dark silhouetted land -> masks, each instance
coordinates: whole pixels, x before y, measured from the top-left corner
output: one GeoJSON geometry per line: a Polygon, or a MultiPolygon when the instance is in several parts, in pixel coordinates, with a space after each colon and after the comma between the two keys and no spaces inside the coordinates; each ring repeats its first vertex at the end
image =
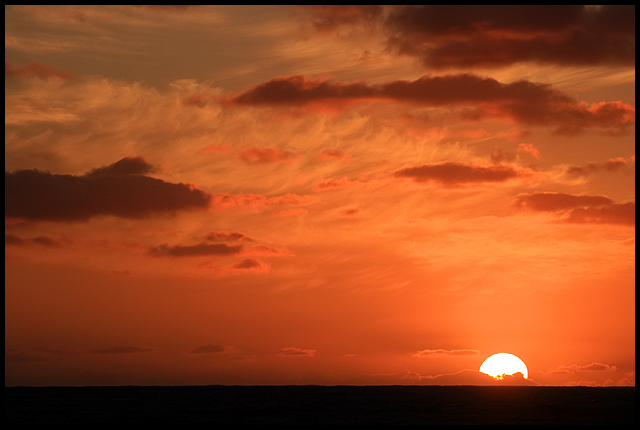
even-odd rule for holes
{"type": "Polygon", "coordinates": [[[635,387],[606,387],[440,386],[198,386],[152,387],[125,386],[121,387],[5,387],[5,423],[14,424],[176,424],[199,423],[222,424],[607,424],[635,424],[635,387]]]}

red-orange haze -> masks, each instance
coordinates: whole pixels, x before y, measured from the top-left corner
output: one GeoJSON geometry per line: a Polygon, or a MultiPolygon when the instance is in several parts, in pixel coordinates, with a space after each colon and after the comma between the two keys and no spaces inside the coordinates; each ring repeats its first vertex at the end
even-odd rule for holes
{"type": "Polygon", "coordinates": [[[434,384],[635,385],[635,6],[29,6],[5,6],[5,385],[376,384],[434,384]],[[526,362],[528,379],[517,373],[498,381],[478,371],[484,358],[505,350],[526,362]]]}

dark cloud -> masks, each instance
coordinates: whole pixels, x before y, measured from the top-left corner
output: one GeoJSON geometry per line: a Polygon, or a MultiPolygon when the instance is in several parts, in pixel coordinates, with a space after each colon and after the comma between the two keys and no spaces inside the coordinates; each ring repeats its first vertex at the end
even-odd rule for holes
{"type": "Polygon", "coordinates": [[[152,247],[148,250],[148,254],[153,256],[168,257],[187,257],[210,256],[221,256],[237,254],[241,251],[243,245],[237,245],[231,246],[224,244],[217,244],[201,243],[194,245],[178,245],[170,246],[165,244],[152,247]]]}
{"type": "Polygon", "coordinates": [[[398,80],[386,83],[371,85],[361,82],[344,83],[322,78],[308,78],[300,75],[274,78],[229,99],[231,105],[301,105],[318,103],[342,105],[346,102],[389,100],[434,107],[443,106],[472,108],[463,112],[465,119],[478,121],[486,118],[507,117],[518,123],[529,125],[555,126],[560,134],[576,134],[587,128],[601,129],[612,134],[623,134],[635,121],[635,110],[632,106],[619,102],[605,102],[590,104],[577,102],[567,95],[546,85],[522,80],[505,84],[492,78],[465,73],[445,76],[424,76],[415,80],[398,80]]]}
{"type": "MultiPolygon", "coordinates": [[[[62,247],[63,245],[60,241],[43,235],[34,238],[28,239],[24,239],[14,235],[9,234],[5,234],[5,246],[9,245],[12,246],[20,246],[27,245],[33,243],[47,247],[56,248],[62,247]]],[[[66,243],[69,243],[68,239],[66,243]]]]}
{"type": "Polygon", "coordinates": [[[26,65],[15,64],[15,65],[5,60],[5,77],[13,77],[32,78],[47,79],[54,78],[64,80],[71,80],[75,79],[74,76],[62,69],[57,69],[52,65],[35,62],[31,62],[26,65]]]}
{"type": "Polygon", "coordinates": [[[259,261],[255,259],[251,258],[246,258],[239,262],[234,264],[233,267],[236,269],[249,269],[258,267],[262,267],[262,263],[259,261]]]}
{"type": "Polygon", "coordinates": [[[433,181],[446,185],[454,185],[488,183],[503,182],[512,179],[529,176],[531,172],[519,170],[513,166],[504,164],[485,166],[470,165],[454,162],[445,162],[441,163],[420,165],[401,169],[394,172],[394,176],[399,177],[406,177],[420,183],[433,181]]]}
{"type": "Polygon", "coordinates": [[[359,214],[360,213],[360,209],[358,208],[346,208],[348,209],[341,210],[339,213],[344,216],[354,216],[359,214]]]}
{"type": "Polygon", "coordinates": [[[313,24],[316,29],[322,32],[328,32],[333,31],[344,25],[353,25],[370,22],[378,19],[382,16],[383,10],[383,6],[379,5],[309,5],[304,7],[313,24]]]}
{"type": "Polygon", "coordinates": [[[155,169],[139,157],[123,159],[111,165],[95,169],[81,176],[53,174],[35,169],[21,170],[10,173],[5,171],[5,217],[14,218],[21,218],[34,221],[84,221],[96,216],[110,215],[128,218],[142,218],[161,213],[172,213],[180,210],[203,209],[208,207],[211,199],[210,195],[187,184],[179,183],[171,183],[144,175],[155,169]]]}
{"type": "Polygon", "coordinates": [[[280,350],[278,354],[279,356],[288,357],[294,356],[301,357],[312,357],[316,354],[316,350],[309,349],[305,349],[293,347],[288,347],[280,350]]]}
{"type": "Polygon", "coordinates": [[[345,160],[349,160],[353,157],[351,155],[340,150],[330,149],[326,149],[321,152],[317,157],[318,160],[322,161],[345,160]]]}
{"type": "Polygon", "coordinates": [[[48,247],[53,247],[57,248],[63,246],[58,241],[47,236],[39,236],[32,239],[30,240],[34,243],[48,247]]]}
{"type": "Polygon", "coordinates": [[[539,192],[531,194],[519,194],[513,201],[514,206],[535,211],[557,212],[563,215],[557,222],[572,224],[609,224],[635,226],[635,202],[617,203],[605,196],[588,196],[549,192],[539,192]]]}
{"type": "Polygon", "coordinates": [[[614,224],[631,226],[635,226],[635,202],[623,203],[625,204],[616,203],[609,206],[579,208],[573,209],[566,218],[562,219],[560,222],[574,224],[614,224]]]}
{"type": "Polygon", "coordinates": [[[601,171],[614,172],[619,170],[623,168],[629,163],[621,157],[617,157],[619,158],[609,160],[605,162],[589,162],[583,165],[573,165],[567,169],[567,173],[572,176],[587,176],[593,173],[601,171]]]}
{"type": "Polygon", "coordinates": [[[522,62],[534,62],[542,64],[576,65],[580,66],[611,65],[633,66],[635,62],[635,6],[528,5],[427,5],[423,6],[403,6],[392,9],[384,25],[390,33],[388,41],[389,47],[397,53],[414,56],[420,59],[425,67],[437,69],[456,68],[488,68],[503,67],[522,62]]]}
{"type": "Polygon", "coordinates": [[[577,66],[622,65],[632,67],[635,63],[635,5],[604,5],[596,6],[574,5],[409,5],[380,7],[330,6],[305,8],[306,14],[321,33],[335,32],[339,28],[354,29],[365,24],[380,26],[385,35],[387,48],[394,53],[417,57],[426,68],[436,69],[498,68],[524,62],[577,66]]]}
{"type": "Polygon", "coordinates": [[[256,240],[243,233],[239,232],[212,231],[211,231],[205,236],[205,240],[212,241],[248,241],[253,242],[256,240]]]}
{"type": "Polygon", "coordinates": [[[574,195],[565,193],[545,192],[537,192],[532,194],[521,194],[517,196],[514,201],[514,205],[518,207],[530,209],[536,211],[557,211],[588,206],[597,206],[610,205],[615,204],[613,200],[605,196],[596,196],[574,195]]]}
{"type": "Polygon", "coordinates": [[[127,346],[115,346],[109,348],[96,350],[92,351],[96,354],[102,354],[106,355],[117,354],[133,354],[151,352],[153,349],[145,347],[127,346]]]}
{"type": "Polygon", "coordinates": [[[507,385],[541,385],[531,379],[527,379],[519,372],[512,375],[505,375],[501,381],[476,370],[466,369],[450,374],[443,374],[432,376],[423,376],[415,372],[407,370],[392,374],[379,374],[361,375],[348,381],[349,384],[358,385],[477,385],[481,386],[488,385],[498,385],[502,386],[507,385]]]}
{"type": "Polygon", "coordinates": [[[98,177],[103,176],[136,175],[142,175],[155,172],[158,169],[146,162],[144,158],[140,156],[136,157],[126,157],[113,164],[94,169],[87,173],[86,176],[98,177]]]}
{"type": "Polygon", "coordinates": [[[27,244],[27,241],[15,235],[5,233],[5,246],[22,246],[27,244]]]}

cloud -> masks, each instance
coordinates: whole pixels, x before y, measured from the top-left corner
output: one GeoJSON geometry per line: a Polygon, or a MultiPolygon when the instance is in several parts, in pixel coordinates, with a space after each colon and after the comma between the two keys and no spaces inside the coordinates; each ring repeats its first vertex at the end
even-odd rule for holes
{"type": "Polygon", "coordinates": [[[344,209],[339,211],[339,214],[343,216],[353,216],[357,215],[362,211],[358,208],[346,208],[344,209]]]}
{"type": "Polygon", "coordinates": [[[287,347],[280,350],[277,356],[286,357],[312,357],[316,354],[316,350],[309,349],[305,349],[293,347],[287,347]]]}
{"type": "Polygon", "coordinates": [[[325,149],[317,157],[318,161],[323,161],[346,160],[351,160],[353,156],[340,150],[332,149],[325,149]]]}
{"type": "Polygon", "coordinates": [[[313,191],[316,192],[320,192],[340,189],[347,188],[354,185],[358,183],[358,181],[353,181],[346,176],[339,179],[329,179],[323,180],[314,186],[313,191]]]}
{"type": "Polygon", "coordinates": [[[300,104],[329,99],[389,99],[401,101],[408,101],[424,105],[437,106],[456,103],[486,102],[522,98],[564,101],[570,101],[569,97],[542,84],[536,84],[526,81],[503,84],[492,78],[466,74],[432,76],[426,75],[413,81],[405,80],[398,80],[381,84],[371,85],[361,82],[342,83],[325,78],[310,78],[300,75],[278,77],[254,87],[232,98],[232,102],[238,104],[300,104]]]}
{"type": "Polygon", "coordinates": [[[573,224],[615,224],[620,225],[635,226],[635,202],[631,202],[623,204],[617,203],[610,206],[597,207],[577,208],[572,210],[567,217],[564,218],[559,222],[573,224]]]}
{"type": "Polygon", "coordinates": [[[249,164],[264,164],[271,163],[288,162],[292,161],[295,157],[290,151],[279,151],[278,149],[270,148],[249,148],[237,152],[238,157],[249,164]]]}
{"type": "Polygon", "coordinates": [[[251,258],[247,258],[233,265],[234,269],[248,269],[261,268],[263,267],[263,263],[262,263],[258,260],[251,258]]]}
{"type": "Polygon", "coordinates": [[[503,164],[483,166],[466,164],[455,162],[442,162],[444,163],[427,164],[404,168],[394,172],[393,175],[397,177],[404,177],[409,178],[419,183],[423,183],[432,181],[447,185],[475,184],[504,182],[509,180],[531,176],[532,172],[528,170],[518,169],[511,165],[503,164]]]}
{"type": "Polygon", "coordinates": [[[52,247],[57,248],[63,246],[57,241],[47,236],[41,235],[30,240],[34,243],[42,245],[48,247],[52,247]]]}
{"type": "MultiPolygon", "coordinates": [[[[54,248],[59,248],[63,246],[63,243],[60,241],[52,238],[48,236],[42,235],[29,239],[24,239],[19,237],[15,235],[5,233],[5,246],[22,246],[27,245],[32,243],[47,247],[54,248]]],[[[67,244],[71,242],[67,239],[68,240],[64,240],[67,244]]]]}
{"type": "Polygon", "coordinates": [[[472,356],[479,355],[481,351],[475,350],[466,349],[456,350],[448,350],[438,349],[434,350],[426,349],[427,350],[418,351],[412,354],[412,356],[419,357],[445,356],[472,356]]]}
{"type": "Polygon", "coordinates": [[[278,77],[254,87],[229,99],[230,105],[291,105],[355,103],[361,101],[377,101],[386,100],[435,107],[469,106],[474,109],[462,112],[464,119],[478,121],[486,118],[507,117],[518,123],[530,125],[555,126],[558,134],[576,134],[587,128],[596,128],[612,134],[623,134],[635,121],[635,108],[619,101],[594,103],[578,102],[566,94],[552,88],[548,85],[523,80],[504,84],[490,77],[484,77],[467,73],[453,75],[433,76],[426,75],[414,80],[398,80],[380,84],[370,85],[364,82],[339,82],[326,78],[308,78],[302,75],[278,77]]]}
{"type": "Polygon", "coordinates": [[[482,386],[487,385],[540,385],[531,379],[525,379],[521,373],[517,373],[513,375],[504,375],[503,380],[498,380],[477,370],[465,369],[460,371],[448,374],[432,375],[423,376],[416,372],[408,370],[390,374],[381,374],[361,375],[349,381],[350,384],[359,385],[478,385],[482,386]]]}
{"type": "MultiPolygon", "coordinates": [[[[193,267],[199,270],[204,269],[209,270],[213,273],[222,276],[231,276],[251,273],[254,274],[268,274],[270,269],[269,265],[255,258],[245,258],[237,262],[221,266],[217,265],[210,261],[199,264],[193,267]]],[[[243,254],[253,254],[252,249],[243,254]]]]}
{"type": "Polygon", "coordinates": [[[617,157],[619,158],[609,160],[605,162],[589,162],[583,165],[573,165],[567,169],[567,173],[572,176],[587,176],[593,173],[601,171],[614,172],[619,170],[627,166],[628,162],[622,157],[617,157]]]}
{"type": "Polygon", "coordinates": [[[206,344],[197,347],[190,352],[190,354],[217,354],[226,352],[226,347],[224,345],[216,344],[206,344]]]}
{"type": "Polygon", "coordinates": [[[550,371],[549,373],[568,374],[574,375],[577,372],[581,372],[585,371],[590,372],[613,372],[617,370],[617,366],[611,366],[606,364],[594,362],[587,365],[566,365],[560,366],[550,371]]]}
{"type": "Polygon", "coordinates": [[[517,157],[516,155],[505,151],[496,145],[491,155],[490,160],[495,164],[499,164],[505,162],[509,163],[516,161],[517,157]]]}
{"type": "Polygon", "coordinates": [[[544,5],[429,5],[425,6],[405,6],[393,8],[384,25],[391,34],[388,40],[389,47],[398,54],[414,56],[420,59],[424,66],[433,69],[462,68],[490,68],[505,67],[516,63],[529,62],[570,66],[622,65],[633,66],[635,62],[635,5],[622,6],[544,5]]]}
{"type": "Polygon", "coordinates": [[[242,245],[213,244],[205,243],[201,243],[194,245],[178,245],[170,246],[165,244],[149,247],[148,254],[152,256],[167,257],[189,257],[212,256],[223,256],[237,254],[242,250],[242,245]]]}
{"type": "Polygon", "coordinates": [[[27,244],[27,241],[15,235],[5,233],[5,246],[22,246],[27,244]]]}
{"type": "Polygon", "coordinates": [[[145,353],[153,351],[151,348],[144,347],[128,346],[115,346],[110,348],[94,350],[93,353],[98,354],[108,355],[117,354],[132,354],[145,353]]]}
{"type": "Polygon", "coordinates": [[[549,192],[539,192],[531,194],[519,194],[514,200],[513,205],[520,208],[536,211],[553,212],[563,212],[563,217],[556,222],[572,224],[609,224],[635,226],[635,202],[617,203],[605,196],[588,196],[549,192]]]}
{"type": "Polygon", "coordinates": [[[541,158],[539,150],[533,147],[533,144],[521,143],[520,143],[518,148],[517,151],[527,153],[537,159],[541,158]]]}
{"type": "Polygon", "coordinates": [[[15,65],[5,60],[5,77],[15,77],[28,78],[49,79],[53,78],[66,81],[75,79],[73,75],[61,69],[56,69],[54,66],[37,62],[31,62],[24,66],[19,64],[15,65]]]}
{"type": "Polygon", "coordinates": [[[254,239],[244,233],[238,232],[212,231],[205,236],[205,240],[210,241],[246,241],[255,242],[255,239],[254,239]]]}
{"type": "Polygon", "coordinates": [[[540,385],[531,379],[524,378],[523,374],[518,372],[512,375],[503,375],[502,379],[498,380],[479,371],[466,369],[455,373],[424,377],[423,383],[430,385],[531,385],[540,385]]]}
{"type": "Polygon", "coordinates": [[[524,208],[536,211],[557,211],[587,206],[597,206],[610,205],[615,204],[613,200],[605,196],[600,195],[596,196],[575,195],[563,193],[547,192],[537,192],[532,194],[519,194],[515,199],[513,203],[516,207],[524,208]]]}
{"type": "Polygon", "coordinates": [[[332,32],[345,25],[351,26],[372,21],[381,17],[383,12],[383,6],[379,5],[309,5],[304,8],[312,22],[313,26],[320,32],[332,32]]]}
{"type": "Polygon", "coordinates": [[[18,170],[12,173],[5,172],[5,217],[14,218],[21,218],[34,221],[84,221],[97,216],[111,215],[120,217],[138,219],[161,213],[171,213],[181,210],[204,209],[208,207],[211,199],[210,195],[190,185],[182,183],[169,183],[143,174],[155,170],[141,158],[124,158],[111,165],[95,169],[81,176],[53,174],[35,169],[18,170]]]}
{"type": "Polygon", "coordinates": [[[158,169],[146,162],[144,158],[140,156],[136,157],[126,157],[110,165],[93,169],[85,175],[87,176],[98,177],[106,176],[135,175],[142,175],[155,172],[158,169]]]}

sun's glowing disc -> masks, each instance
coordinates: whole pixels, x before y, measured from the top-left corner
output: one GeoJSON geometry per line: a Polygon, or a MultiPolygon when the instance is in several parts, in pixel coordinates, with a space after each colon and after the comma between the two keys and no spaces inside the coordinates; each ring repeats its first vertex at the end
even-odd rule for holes
{"type": "Polygon", "coordinates": [[[503,375],[512,375],[518,372],[522,373],[524,379],[528,378],[528,371],[524,362],[515,355],[507,353],[500,353],[489,356],[481,365],[479,371],[489,375],[497,379],[503,379],[503,375]]]}

